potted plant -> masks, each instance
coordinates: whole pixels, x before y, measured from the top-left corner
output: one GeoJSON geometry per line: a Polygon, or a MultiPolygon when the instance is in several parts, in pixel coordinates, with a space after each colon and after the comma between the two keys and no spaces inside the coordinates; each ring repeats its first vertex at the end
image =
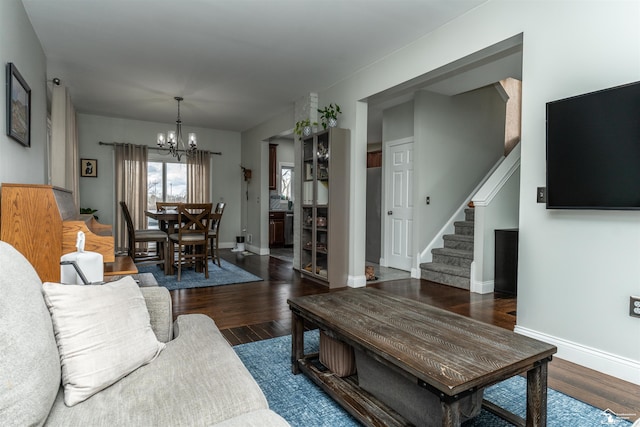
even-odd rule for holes
{"type": "Polygon", "coordinates": [[[328,125],[330,127],[337,127],[337,116],[342,113],[338,104],[332,104],[332,103],[328,105],[330,106],[326,106],[322,109],[317,110],[320,114],[320,116],[323,128],[326,129],[328,125]]]}
{"type": "Polygon", "coordinates": [[[308,136],[312,133],[311,130],[311,126],[316,126],[319,124],[316,122],[311,123],[309,119],[304,119],[299,121],[295,123],[294,133],[301,137],[304,136],[308,136]]]}
{"type": "Polygon", "coordinates": [[[80,208],[80,214],[92,214],[95,219],[98,220],[100,219],[94,213],[98,211],[97,209],[87,208],[80,208]]]}

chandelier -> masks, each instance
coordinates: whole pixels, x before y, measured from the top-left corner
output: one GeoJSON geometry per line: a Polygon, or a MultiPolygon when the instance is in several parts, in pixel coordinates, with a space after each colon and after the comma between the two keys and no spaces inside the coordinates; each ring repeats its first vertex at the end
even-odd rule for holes
{"type": "Polygon", "coordinates": [[[173,97],[178,103],[178,113],[176,123],[176,130],[169,130],[166,135],[161,132],[157,134],[157,144],[160,149],[164,149],[166,144],[168,147],[168,154],[172,154],[180,162],[182,155],[185,154],[189,157],[193,156],[197,148],[196,133],[188,133],[188,147],[186,146],[182,136],[182,123],[180,115],[180,103],[184,99],[181,97],[173,97]]]}

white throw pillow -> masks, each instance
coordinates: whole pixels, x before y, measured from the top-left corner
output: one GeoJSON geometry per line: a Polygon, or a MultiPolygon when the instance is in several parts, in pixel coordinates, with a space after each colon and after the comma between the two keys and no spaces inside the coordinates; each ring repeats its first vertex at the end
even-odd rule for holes
{"type": "Polygon", "coordinates": [[[52,318],[55,336],[60,355],[65,405],[72,406],[83,401],[114,383],[138,368],[154,360],[166,345],[158,341],[150,325],[150,320],[145,301],[138,286],[130,276],[120,280],[102,285],[65,285],[47,282],[43,286],[43,294],[52,318]]]}

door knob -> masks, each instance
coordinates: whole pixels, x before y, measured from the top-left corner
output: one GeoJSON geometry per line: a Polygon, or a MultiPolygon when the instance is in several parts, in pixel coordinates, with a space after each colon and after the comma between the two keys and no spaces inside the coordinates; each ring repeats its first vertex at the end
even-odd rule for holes
{"type": "Polygon", "coordinates": [[[387,213],[387,215],[392,215],[393,213],[392,209],[391,211],[390,209],[387,213]]]}

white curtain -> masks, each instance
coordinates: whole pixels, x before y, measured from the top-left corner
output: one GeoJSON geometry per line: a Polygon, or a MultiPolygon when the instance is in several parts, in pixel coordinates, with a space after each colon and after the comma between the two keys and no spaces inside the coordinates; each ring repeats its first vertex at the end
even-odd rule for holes
{"type": "Polygon", "coordinates": [[[190,157],[187,157],[187,202],[192,203],[206,203],[210,202],[210,152],[202,150],[197,150],[194,156],[190,157]]]}
{"type": "Polygon", "coordinates": [[[76,113],[66,86],[62,85],[54,85],[52,93],[51,120],[51,149],[50,153],[51,177],[51,184],[72,191],[76,207],[80,209],[79,186],[79,169],[78,136],[76,117],[76,113]]]}
{"type": "Polygon", "coordinates": [[[143,145],[123,144],[115,144],[114,148],[115,154],[115,198],[116,206],[115,227],[116,231],[115,238],[116,252],[126,252],[127,242],[126,236],[127,232],[126,224],[123,216],[120,201],[124,201],[129,209],[133,224],[135,229],[147,229],[145,211],[147,207],[147,171],[148,147],[143,145]]]}

